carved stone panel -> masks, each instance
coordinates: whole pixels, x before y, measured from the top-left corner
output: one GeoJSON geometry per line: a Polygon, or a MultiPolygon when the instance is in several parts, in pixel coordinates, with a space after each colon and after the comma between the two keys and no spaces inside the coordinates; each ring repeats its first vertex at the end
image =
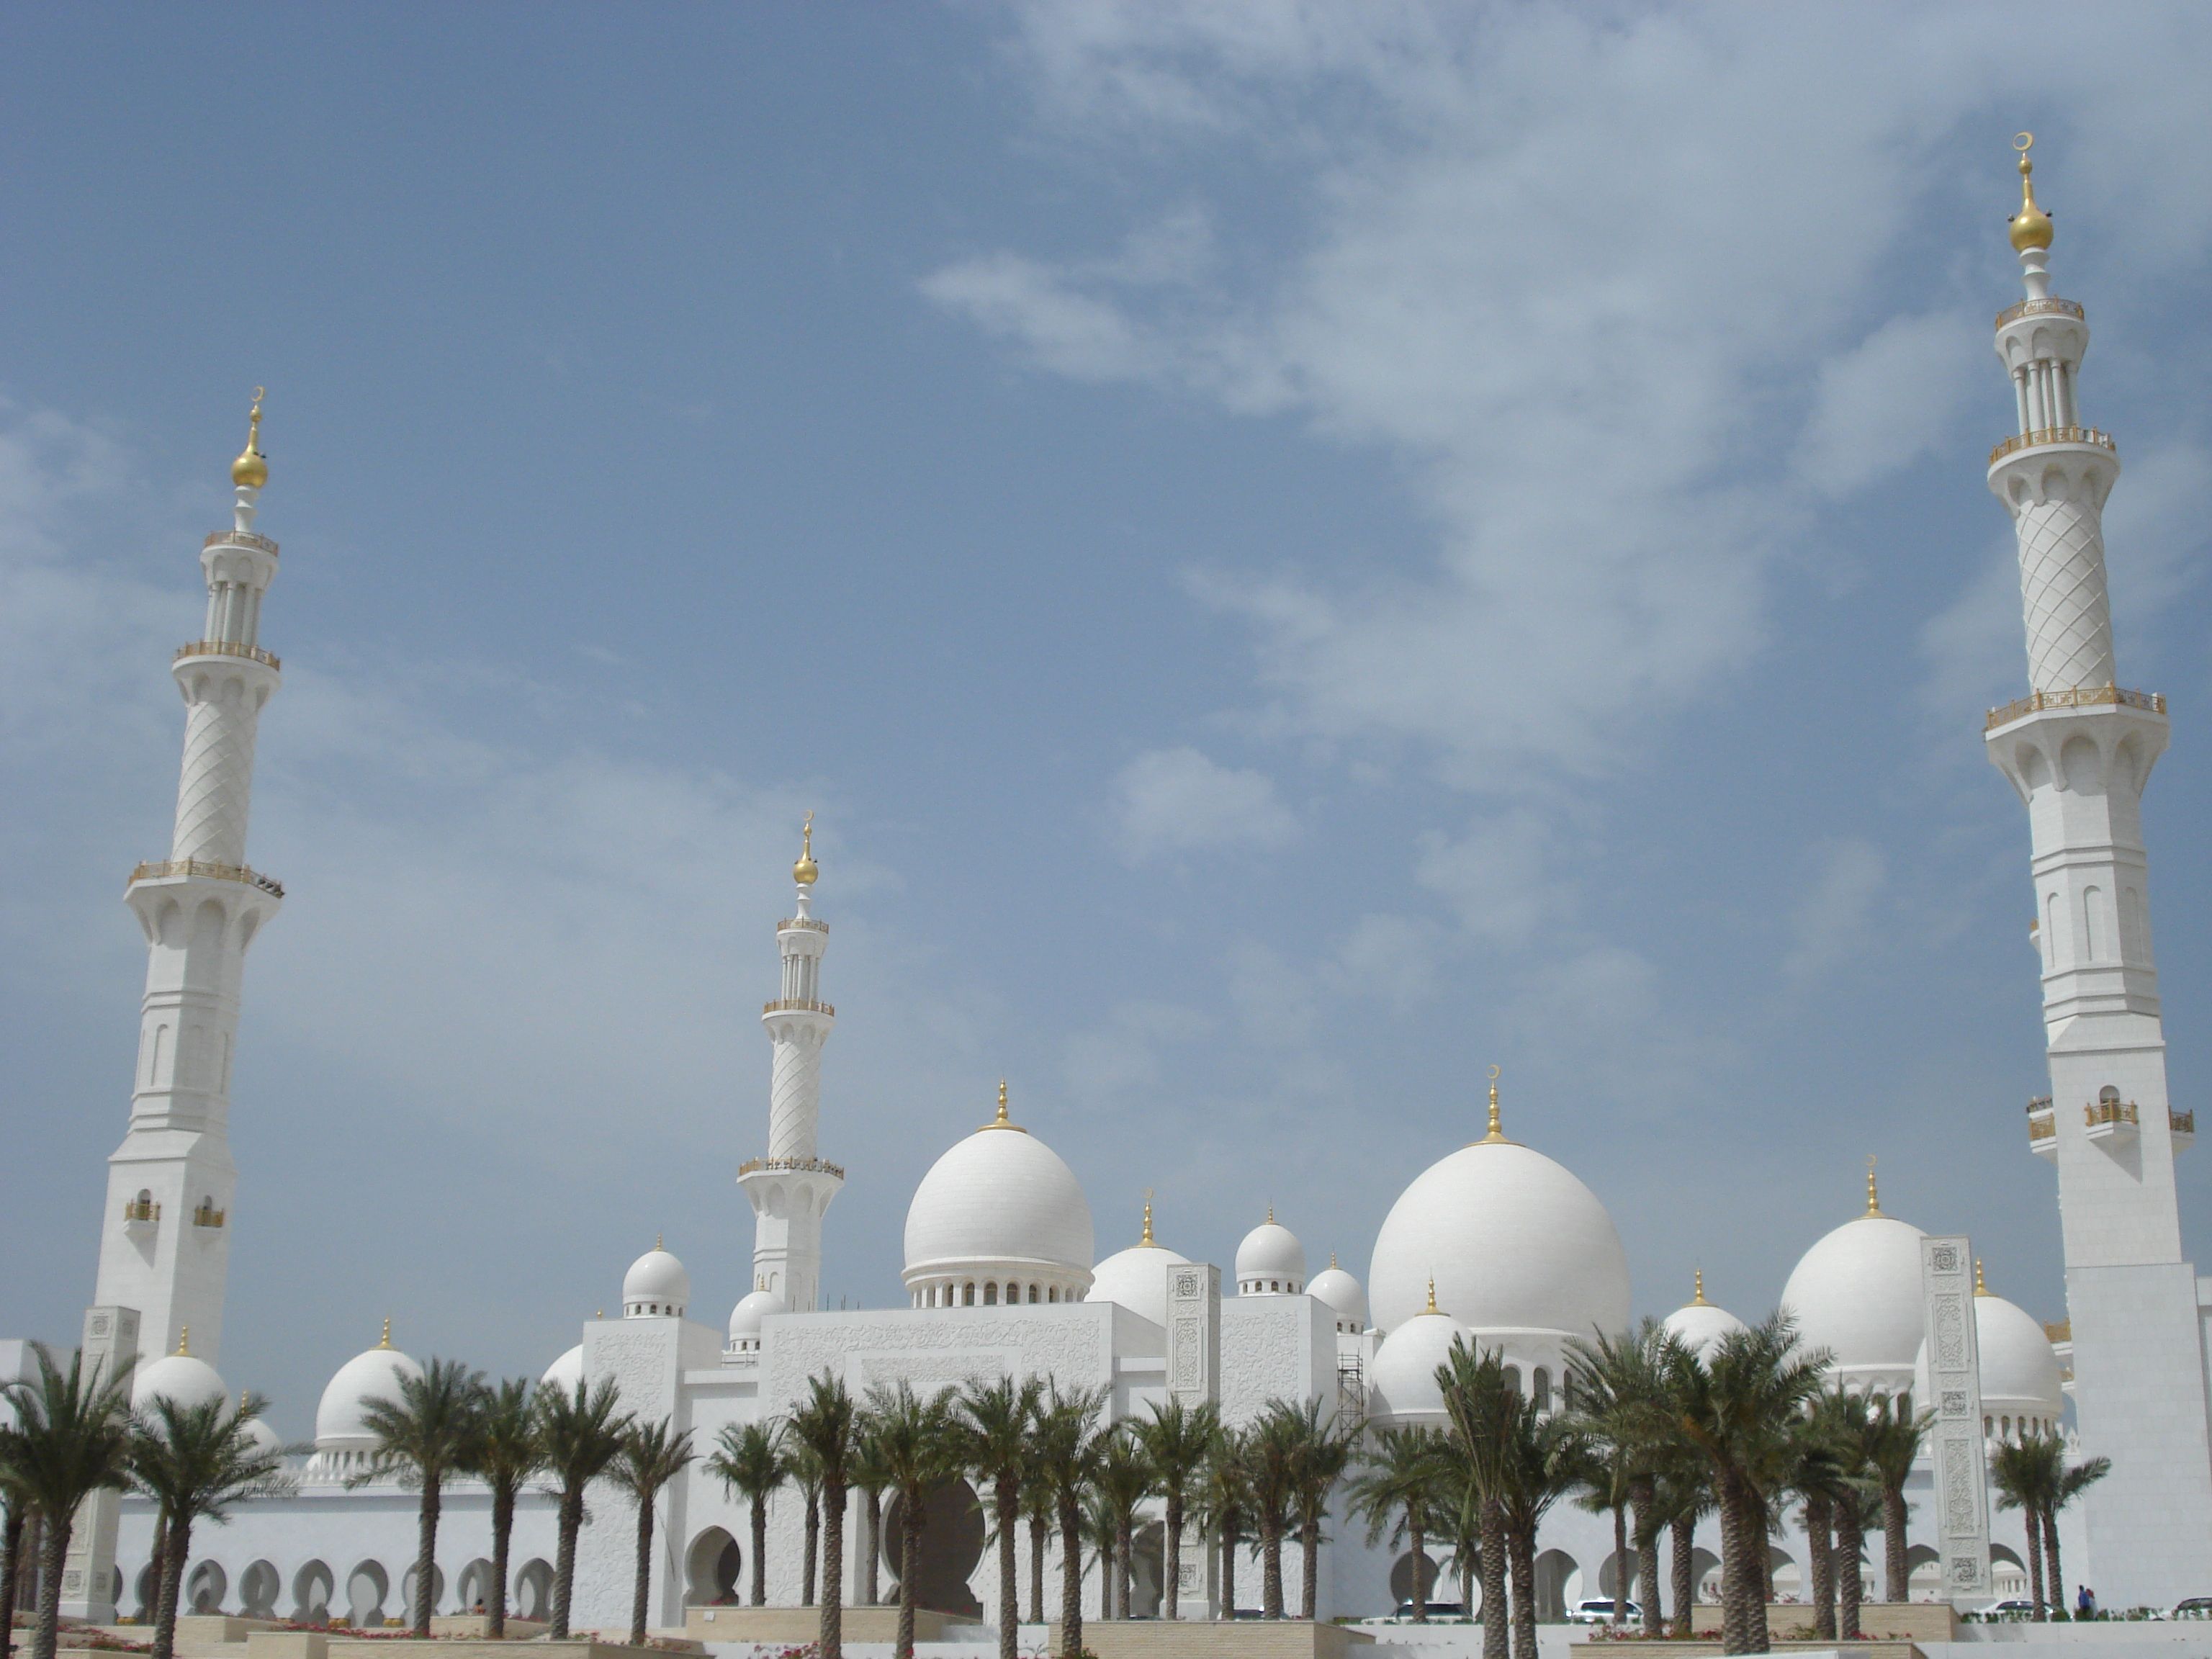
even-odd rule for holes
{"type": "Polygon", "coordinates": [[[1945,1593],[1956,1601],[1988,1596],[1991,1583],[1985,1447],[1982,1426],[1972,1255],[1967,1238],[1930,1237],[1922,1241],[1924,1346],[1928,1361],[1928,1402],[1935,1410],[1929,1439],[1934,1466],[1938,1547],[1945,1593]]]}

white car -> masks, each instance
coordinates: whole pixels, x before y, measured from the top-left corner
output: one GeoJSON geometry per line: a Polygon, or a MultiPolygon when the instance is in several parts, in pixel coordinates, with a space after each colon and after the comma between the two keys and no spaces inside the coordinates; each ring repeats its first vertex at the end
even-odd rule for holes
{"type": "Polygon", "coordinates": [[[2199,1620],[2212,1619],[2212,1596],[2193,1596],[2178,1602],[2166,1616],[2171,1620],[2199,1620]]]}
{"type": "Polygon", "coordinates": [[[1978,1617],[1984,1620],[1999,1621],[2033,1619],[2035,1605],[2030,1599],[2014,1597],[1994,1601],[1976,1610],[1978,1617]]]}
{"type": "MultiPolygon", "coordinates": [[[[1578,1601],[1567,1612],[1568,1623],[1595,1625],[1611,1623],[1614,1613],[1614,1601],[1610,1598],[1595,1598],[1578,1601]]],[[[1638,1603],[1632,1600],[1624,1604],[1624,1618],[1630,1622],[1640,1621],[1641,1611],[1638,1603]]]]}

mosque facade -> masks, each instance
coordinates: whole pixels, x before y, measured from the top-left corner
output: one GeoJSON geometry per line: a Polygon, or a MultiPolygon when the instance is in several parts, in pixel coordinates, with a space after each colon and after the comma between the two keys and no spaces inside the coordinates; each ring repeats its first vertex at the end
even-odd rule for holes
{"type": "MultiPolygon", "coordinates": [[[[762,1019],[772,1051],[765,1148],[735,1173],[757,1218],[751,1290],[723,1320],[695,1318],[687,1270],[657,1243],[622,1279],[619,1316],[592,1320],[543,1375],[552,1386],[612,1377],[626,1409],[687,1429],[702,1449],[726,1425],[780,1416],[825,1370],[852,1388],[1032,1375],[1103,1393],[1116,1420],[1171,1399],[1214,1402],[1233,1426],[1279,1398],[1379,1425],[1443,1422],[1436,1366],[1461,1337],[1499,1352],[1539,1406],[1560,1406],[1571,1342],[1631,1323],[1631,1263],[1602,1201],[1558,1160],[1510,1137],[1493,1079],[1486,1134],[1440,1155],[1404,1189],[1382,1223],[1364,1285],[1332,1260],[1322,1272],[1273,1212],[1243,1240],[1228,1275],[1155,1239],[1149,1206],[1135,1242],[1102,1255],[1082,1182],[1007,1099],[921,1176],[905,1219],[902,1306],[853,1310],[821,1306],[823,1254],[844,1170],[823,1155],[822,1067],[834,1023],[809,826],[762,1019]]],[[[2118,687],[2100,519],[2119,466],[2112,440],[2081,422],[2075,384],[2088,334],[2083,307],[2049,293],[2050,221],[2035,205],[2022,154],[2023,207],[2013,227],[2027,296],[1997,318],[1996,349],[2014,388],[2018,430],[1990,459],[1988,481],[2017,527],[2030,695],[1988,717],[1988,751],[2027,808],[2052,1092],[2029,1108],[2029,1149],[2056,1165],[2070,1323],[2049,1328],[1985,1287],[1974,1298],[1984,1434],[1993,1441],[2055,1428],[2114,1468],[2061,1523],[2067,1562],[2112,1607],[2161,1603],[2212,1588],[2212,1442],[2205,1353],[2212,1286],[2182,1255],[2172,1162],[2194,1131],[2167,1103],[2138,801],[2168,732],[2163,700],[2118,687]]],[[[264,484],[257,403],[246,451],[234,466],[234,525],[204,546],[207,618],[172,665],[188,714],[172,849],[133,872],[126,896],[147,937],[149,965],[128,1131],[111,1161],[87,1357],[137,1359],[137,1396],[218,1397],[234,1167],[227,1145],[228,1095],[245,956],[283,892],[246,864],[255,728],[282,678],[259,626],[279,548],[253,527],[264,484]]],[[[408,1605],[416,1497],[370,1471],[364,1407],[417,1365],[385,1338],[341,1365],[323,1394],[296,1490],[196,1532],[185,1597],[195,1608],[378,1625],[408,1605]]],[[[1850,1389],[1928,1398],[1921,1230],[1882,1211],[1870,1170],[1865,1209],[1810,1245],[1781,1298],[1850,1389]]],[[[752,1566],[742,1504],[697,1464],[665,1492],[651,1602],[656,1626],[737,1599],[752,1566]]],[[[108,1495],[89,1504],[65,1570],[64,1612],[101,1622],[150,1607],[152,1516],[143,1503],[108,1495]]],[[[1387,1614],[1416,1584],[1416,1564],[1339,1514],[1323,1550],[1320,1617],[1387,1614]]],[[[927,1533],[921,1592],[930,1606],[981,1620],[998,1593],[980,1514],[957,1493],[927,1533]]],[[[1546,1613],[1614,1589],[1610,1518],[1559,1505],[1544,1521],[1536,1568],[1546,1613]]],[[[634,1532],[617,1493],[598,1491],[579,1553],[574,1617],[581,1626],[627,1624],[634,1532]]],[[[435,1595],[440,1611],[465,1611],[489,1589],[489,1498],[464,1481],[447,1490],[435,1595]]],[[[556,1522],[549,1499],[527,1497],[515,1521],[510,1604],[526,1618],[550,1602],[556,1522]]],[[[773,1503],[765,1567],[771,1603],[800,1601],[802,1501],[789,1491],[773,1503]]],[[[1913,1481],[1915,1595],[1943,1595],[1933,1540],[1935,1495],[1925,1465],[1913,1481]]],[[[1187,1540],[1179,1593],[1187,1617],[1224,1611],[1209,1553],[1187,1540]]],[[[1665,1324],[1703,1350],[1740,1324],[1706,1298],[1698,1291],[1665,1324]]],[[[1990,1515],[1999,1592],[2025,1581],[2019,1517],[1990,1515]]],[[[1158,1606],[1163,1571],[1158,1525],[1139,1535],[1134,1611],[1158,1606]]],[[[1805,1538],[1777,1540],[1777,1593],[1802,1594],[1810,1579],[1805,1538]]],[[[1717,1575],[1717,1527],[1699,1530],[1701,1583],[1717,1575]]],[[[1259,1573],[1239,1570],[1240,1605],[1253,1604],[1259,1573]]]]}

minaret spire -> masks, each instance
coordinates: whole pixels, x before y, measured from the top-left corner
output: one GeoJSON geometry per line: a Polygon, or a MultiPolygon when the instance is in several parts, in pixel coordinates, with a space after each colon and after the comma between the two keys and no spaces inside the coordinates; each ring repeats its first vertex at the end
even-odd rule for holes
{"type": "Polygon", "coordinates": [[[805,815],[799,856],[791,869],[795,889],[795,915],[780,923],[777,934],[781,967],[780,995],[764,1006],[763,1021],[773,1045],[769,1138],[767,1155],[742,1164],[738,1178],[757,1215],[754,1264],[756,1284],[777,1294],[792,1311],[809,1311],[819,1306],[823,1214],[842,1185],[843,1169],[819,1158],[817,1144],[822,1053],[835,1019],[835,1007],[821,999],[820,970],[829,927],[811,915],[811,893],[821,872],[811,852],[812,811],[805,815]]]}
{"type": "MultiPolygon", "coordinates": [[[[283,888],[245,863],[258,715],[280,684],[280,659],[258,644],[262,602],[278,568],[278,545],[250,528],[269,470],[258,447],[262,390],[256,387],[246,449],[232,465],[234,527],[207,537],[199,556],[208,598],[200,637],[175,652],[170,669],[187,710],[172,843],[167,858],[136,866],[125,896],[139,921],[149,951],[128,1128],[110,1164],[94,1307],[87,1313],[86,1361],[114,1364],[139,1353],[165,1354],[197,1332],[199,1358],[220,1359],[235,1166],[227,1142],[229,1092],[246,951],[280,907],[283,888]]],[[[113,1506],[102,1498],[87,1506],[73,1534],[62,1611],[98,1624],[113,1619],[113,1506]]]]}
{"type": "Polygon", "coordinates": [[[2161,1018],[2152,944],[2140,799],[2169,732],[2164,698],[2118,686],[2101,519],[2121,468],[2112,438],[2082,422],[2075,386],[2090,335],[2083,306],[2050,293],[2051,216],[2035,201],[2028,133],[2015,139],[2022,197],[2009,234],[2026,295],[1996,316],[1995,344],[2014,389],[2016,431],[1991,452],[1986,479],[2012,518],[2018,547],[2029,694],[1987,716],[1985,748],[2027,807],[2052,1110],[2031,1131],[2036,1151],[2057,1164],[2075,1370],[2074,1396],[2083,1454],[2111,1456],[2112,1472],[2085,1495],[2092,1579],[2115,1606],[2155,1603],[2184,1594],[2200,1567],[2191,1546],[2212,1532],[2212,1457],[2194,1268],[2183,1256],[2173,1164],[2194,1123],[2169,1111],[2161,1018]]]}

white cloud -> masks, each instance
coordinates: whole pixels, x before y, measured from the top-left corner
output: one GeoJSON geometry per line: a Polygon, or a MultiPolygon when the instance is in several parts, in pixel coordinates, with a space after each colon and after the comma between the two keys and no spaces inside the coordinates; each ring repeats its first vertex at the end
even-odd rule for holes
{"type": "Polygon", "coordinates": [[[1224,848],[1272,848],[1288,843],[1297,833],[1297,819],[1279,799],[1271,778],[1255,770],[1224,768],[1193,748],[1182,747],[1146,752],[1127,763],[1115,781],[1113,805],[1116,842],[1124,856],[1133,862],[1166,854],[1224,848]]]}
{"type": "Polygon", "coordinates": [[[1555,832],[1533,811],[1514,810],[1476,824],[1466,836],[1455,840],[1433,831],[1423,836],[1415,872],[1421,885],[1444,896],[1469,933],[1504,945],[1526,945],[1543,923],[1555,921],[1572,907],[1571,886],[1554,876],[1550,867],[1556,846],[1555,832]]]}
{"type": "Polygon", "coordinates": [[[1814,880],[1796,908],[1790,924],[1790,945],[1782,963],[1786,976],[1799,983],[1818,979],[1867,944],[1872,910],[1887,882],[1887,862],[1880,850],[1864,840],[1848,838],[1832,841],[1815,849],[1814,880]]]}
{"type": "Polygon", "coordinates": [[[1962,314],[1942,313],[1891,319],[1856,347],[1820,363],[1810,416],[1799,439],[1796,469],[1821,495],[1846,496],[1930,453],[1948,453],[1962,414],[1994,380],[1986,331],[1962,314]]]}

